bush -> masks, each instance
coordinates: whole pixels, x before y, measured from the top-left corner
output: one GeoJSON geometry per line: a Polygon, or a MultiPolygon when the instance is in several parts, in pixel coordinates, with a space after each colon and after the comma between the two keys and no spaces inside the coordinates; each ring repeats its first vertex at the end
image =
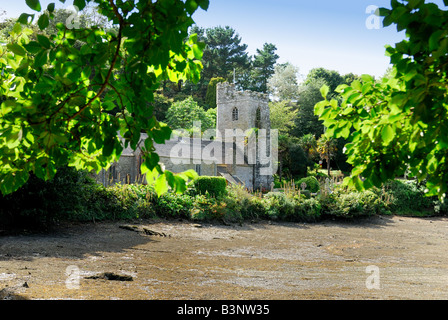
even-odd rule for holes
{"type": "Polygon", "coordinates": [[[287,197],[284,193],[274,192],[270,192],[266,194],[264,200],[264,204],[266,209],[266,213],[269,218],[275,220],[284,220],[289,221],[293,220],[294,212],[294,207],[295,205],[293,201],[287,197]]]}
{"type": "Polygon", "coordinates": [[[222,200],[225,204],[226,208],[226,217],[228,220],[241,222],[246,219],[256,219],[265,217],[265,209],[259,197],[248,192],[243,186],[237,185],[229,185],[226,193],[222,200]]]}
{"type": "Polygon", "coordinates": [[[165,218],[181,218],[191,220],[216,220],[232,222],[241,222],[245,220],[264,219],[287,221],[313,222],[321,218],[338,218],[351,219],[359,217],[390,213],[419,215],[448,214],[448,203],[440,203],[436,197],[427,197],[415,181],[392,181],[384,185],[382,189],[375,188],[360,192],[336,185],[333,193],[322,193],[315,197],[310,194],[319,191],[319,183],[315,177],[303,178],[296,183],[296,187],[305,181],[308,190],[299,192],[292,183],[289,187],[285,186],[284,192],[250,193],[243,186],[227,185],[225,179],[220,177],[199,177],[195,184],[194,188],[183,194],[167,193],[158,197],[152,187],[143,185],[124,185],[118,184],[106,188],[90,179],[87,174],[68,168],[60,170],[54,179],[46,182],[32,176],[26,185],[11,195],[0,197],[0,228],[23,228],[48,227],[54,222],[63,220],[84,221],[127,219],[160,217],[165,218]]]}
{"type": "Polygon", "coordinates": [[[356,217],[367,216],[386,213],[389,207],[382,199],[380,195],[372,190],[368,190],[361,192],[340,189],[336,189],[334,193],[326,195],[321,195],[320,200],[323,212],[325,216],[329,217],[346,218],[351,219],[356,217]]]}
{"type": "Polygon", "coordinates": [[[310,177],[306,177],[301,179],[297,182],[297,186],[300,188],[302,183],[305,182],[307,186],[306,185],[306,190],[308,190],[312,193],[316,193],[320,190],[320,186],[319,182],[316,177],[312,176],[310,177]]]}
{"type": "Polygon", "coordinates": [[[197,220],[225,220],[227,212],[226,209],[226,204],[222,201],[212,197],[207,197],[204,195],[197,195],[194,199],[193,206],[191,214],[191,218],[197,220]]]}
{"type": "Polygon", "coordinates": [[[384,189],[385,193],[389,195],[391,199],[391,205],[390,203],[391,210],[395,213],[410,213],[418,211],[432,211],[434,203],[434,198],[426,197],[423,190],[418,186],[416,181],[412,180],[410,181],[392,180],[384,185],[384,189]]]}
{"type": "Polygon", "coordinates": [[[288,151],[290,159],[290,163],[289,167],[291,175],[296,176],[304,177],[307,173],[307,166],[311,164],[311,162],[308,156],[299,144],[294,144],[290,146],[288,151]]]}
{"type": "Polygon", "coordinates": [[[225,178],[221,177],[209,176],[200,176],[195,180],[194,185],[195,188],[198,193],[203,195],[208,194],[212,196],[217,196],[224,195],[226,191],[226,187],[227,183],[225,178]]]}
{"type": "Polygon", "coordinates": [[[320,202],[317,199],[313,198],[307,198],[309,199],[300,200],[302,201],[298,202],[295,208],[295,217],[297,221],[301,221],[314,222],[318,220],[321,216],[322,207],[320,202]]]}
{"type": "Polygon", "coordinates": [[[318,200],[313,198],[308,199],[300,195],[289,196],[283,193],[277,193],[274,192],[266,194],[264,200],[263,198],[267,217],[276,220],[302,222],[306,221],[309,222],[318,220],[321,214],[321,206],[318,200]]]}
{"type": "Polygon", "coordinates": [[[77,171],[73,168],[67,167],[59,169],[53,180],[45,181],[36,177],[35,175],[31,175],[27,183],[14,193],[4,196],[0,195],[0,227],[5,228],[16,228],[37,229],[49,227],[59,220],[68,218],[83,210],[85,203],[84,198],[86,190],[91,186],[95,186],[95,182],[89,178],[87,173],[77,171]]]}
{"type": "Polygon", "coordinates": [[[154,208],[156,213],[158,217],[173,218],[184,218],[188,219],[191,218],[191,211],[194,205],[193,201],[194,197],[187,194],[165,193],[156,200],[154,204],[154,208]]]}

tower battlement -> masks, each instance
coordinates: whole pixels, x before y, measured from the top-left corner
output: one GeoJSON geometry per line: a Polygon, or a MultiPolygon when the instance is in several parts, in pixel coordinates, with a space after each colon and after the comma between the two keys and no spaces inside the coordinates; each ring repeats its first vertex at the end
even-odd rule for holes
{"type": "Polygon", "coordinates": [[[255,100],[259,100],[268,103],[268,95],[264,93],[257,92],[248,90],[244,91],[240,91],[236,90],[235,85],[225,82],[217,84],[217,104],[221,103],[227,103],[231,101],[248,100],[248,99],[255,100]]]}

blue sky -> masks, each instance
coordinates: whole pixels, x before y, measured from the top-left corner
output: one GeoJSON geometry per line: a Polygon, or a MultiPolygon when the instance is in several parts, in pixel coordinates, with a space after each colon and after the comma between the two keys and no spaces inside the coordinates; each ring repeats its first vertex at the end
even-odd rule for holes
{"type": "MultiPolygon", "coordinates": [[[[366,27],[366,21],[372,13],[366,13],[366,9],[371,5],[390,8],[390,0],[267,0],[210,0],[210,5],[207,11],[199,9],[193,17],[197,24],[202,27],[229,26],[235,29],[242,38],[242,42],[248,45],[249,54],[254,55],[257,48],[261,48],[266,41],[276,45],[280,63],[290,62],[299,68],[299,73],[305,76],[311,68],[321,67],[339,71],[342,75],[351,72],[359,75],[365,73],[381,77],[389,65],[389,58],[384,55],[386,44],[395,44],[404,38],[403,32],[398,33],[394,26],[376,29],[370,29],[366,27]]],[[[23,12],[33,13],[26,5],[24,0],[0,0],[0,9],[6,10],[9,16],[17,16],[23,12]]],[[[41,0],[42,7],[57,0],[41,0]]],[[[59,3],[58,7],[67,7],[73,1],[67,0],[65,5],[59,3]]],[[[436,0],[440,7],[441,0],[436,0]]]]}
{"type": "Polygon", "coordinates": [[[389,64],[389,58],[384,55],[386,44],[393,44],[403,39],[403,33],[398,33],[394,27],[375,29],[367,29],[366,22],[370,15],[365,12],[369,5],[375,5],[379,7],[390,7],[390,0],[346,0],[342,1],[320,0],[307,1],[297,0],[211,0],[209,10],[196,13],[195,20],[198,25],[205,27],[210,27],[218,25],[228,25],[234,28],[242,38],[243,43],[248,44],[250,53],[254,54],[257,48],[262,48],[264,42],[269,42],[275,44],[280,57],[279,62],[289,62],[298,67],[301,74],[306,75],[311,68],[320,67],[338,71],[343,74],[352,72],[356,74],[368,73],[379,77],[383,75],[389,64]]]}

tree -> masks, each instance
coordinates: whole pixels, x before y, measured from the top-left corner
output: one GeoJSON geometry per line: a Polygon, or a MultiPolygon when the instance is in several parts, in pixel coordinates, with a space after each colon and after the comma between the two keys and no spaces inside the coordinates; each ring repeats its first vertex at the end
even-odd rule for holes
{"type": "MultiPolygon", "coordinates": [[[[326,137],[345,137],[349,140],[345,147],[349,163],[353,165],[351,176],[345,179],[345,184],[361,190],[374,186],[379,186],[386,181],[402,175],[409,169],[410,174],[426,185],[427,195],[444,198],[448,189],[448,101],[448,11],[440,9],[436,4],[410,0],[402,3],[396,0],[391,0],[391,9],[381,8],[380,13],[384,18],[383,23],[385,27],[395,23],[398,31],[406,31],[406,38],[393,46],[387,46],[386,52],[390,59],[393,71],[379,83],[368,75],[361,76],[361,81],[355,80],[349,85],[340,85],[337,90],[342,100],[341,105],[334,99],[328,100],[327,95],[330,89],[326,87],[322,87],[322,94],[326,99],[315,106],[315,111],[327,128],[326,137]]],[[[444,0],[444,4],[448,7],[448,1],[444,0]]]]}
{"type": "Polygon", "coordinates": [[[318,79],[323,79],[329,87],[330,89],[330,95],[333,95],[335,92],[335,90],[339,85],[344,83],[344,77],[340,75],[340,73],[336,71],[332,70],[328,70],[324,68],[313,68],[309,73],[304,81],[305,85],[309,84],[318,79]]]}
{"type": "Polygon", "coordinates": [[[278,100],[297,100],[298,94],[298,68],[289,63],[290,62],[283,64],[277,64],[274,69],[274,74],[269,78],[268,83],[268,89],[271,94],[278,100]]]}
{"type": "Polygon", "coordinates": [[[106,30],[108,27],[113,28],[106,17],[102,15],[98,14],[97,8],[92,6],[90,2],[81,12],[76,12],[72,10],[64,9],[56,9],[52,12],[53,18],[49,20],[49,24],[42,32],[47,35],[57,34],[58,32],[57,24],[61,23],[63,24],[72,23],[66,27],[77,28],[85,28],[100,27],[106,30]],[[70,19],[75,15],[76,17],[76,21],[70,19]]]}
{"type": "Polygon", "coordinates": [[[215,108],[217,107],[216,100],[216,92],[217,84],[219,83],[226,82],[226,79],[225,79],[221,77],[216,77],[218,78],[212,78],[209,83],[207,88],[206,99],[206,103],[209,109],[210,108],[215,108]]]}
{"type": "Polygon", "coordinates": [[[309,158],[306,153],[300,145],[296,143],[290,143],[288,150],[289,170],[292,177],[307,177],[307,168],[311,163],[309,158]]]}
{"type": "Polygon", "coordinates": [[[251,81],[248,77],[250,74],[251,60],[247,52],[247,45],[242,43],[242,39],[234,29],[228,26],[224,27],[219,26],[205,29],[195,25],[189,31],[190,35],[196,34],[199,41],[204,43],[205,45],[202,61],[204,67],[201,73],[201,78],[198,84],[193,84],[189,81],[185,81],[184,90],[188,95],[195,95],[199,101],[202,101],[204,106],[207,106],[206,97],[209,83],[212,78],[223,78],[229,82],[233,82],[234,73],[236,80],[236,85],[241,89],[249,89],[251,81]]]}
{"type": "Polygon", "coordinates": [[[201,130],[204,131],[208,129],[216,128],[215,117],[213,117],[213,112],[207,112],[194,101],[192,97],[188,97],[188,98],[182,101],[174,102],[168,110],[166,115],[166,119],[167,123],[171,128],[176,129],[183,129],[191,133],[193,129],[193,121],[201,121],[201,130]]]}
{"type": "Polygon", "coordinates": [[[328,177],[329,176],[331,176],[331,172],[330,161],[332,158],[333,160],[336,155],[337,149],[337,143],[335,139],[323,135],[318,139],[317,144],[317,151],[320,155],[321,159],[325,160],[327,164],[328,177]]]}
{"type": "MultiPolygon", "coordinates": [[[[30,40],[31,31],[29,27],[35,15],[21,14],[11,33],[6,47],[0,46],[0,67],[1,73],[0,95],[7,98],[1,103],[0,132],[0,189],[3,194],[14,192],[27,181],[31,171],[44,180],[53,178],[58,168],[68,165],[75,168],[99,171],[120,157],[123,148],[129,146],[135,150],[143,131],[148,134],[143,147],[144,161],[141,167],[142,173],[147,173],[147,180],[154,183],[159,194],[167,191],[169,186],[177,191],[185,191],[187,180],[196,177],[192,172],[174,174],[161,168],[158,155],[154,152],[153,143],[162,143],[170,137],[171,129],[154,117],[152,108],[147,107],[160,83],[166,79],[176,82],[182,78],[198,82],[201,70],[202,46],[194,35],[187,39],[189,27],[194,23],[192,15],[199,7],[206,10],[208,6],[208,0],[135,1],[93,0],[75,0],[74,4],[81,10],[89,3],[97,3],[99,12],[116,26],[116,30],[106,30],[99,27],[69,28],[62,23],[56,25],[57,33],[52,35],[38,34],[35,40],[30,40]],[[86,43],[79,49],[72,46],[78,39],[86,43]],[[118,106],[120,113],[111,113],[118,106]]],[[[55,3],[50,3],[44,12],[39,0],[26,0],[27,5],[34,11],[42,13],[37,20],[38,29],[45,30],[54,18],[55,3]]]]}
{"type": "Polygon", "coordinates": [[[166,118],[167,112],[172,104],[173,104],[174,100],[167,97],[162,94],[158,93],[154,93],[154,98],[152,102],[150,102],[148,107],[153,109],[153,114],[154,116],[158,121],[165,122],[166,118]]]}
{"type": "Polygon", "coordinates": [[[267,93],[268,89],[268,79],[274,74],[275,66],[279,56],[275,53],[277,49],[275,45],[271,43],[266,43],[263,45],[263,49],[257,49],[257,52],[254,56],[252,64],[252,74],[251,76],[253,84],[251,90],[260,92],[267,93]]]}
{"type": "Polygon", "coordinates": [[[318,151],[317,146],[318,148],[316,137],[312,134],[306,134],[299,139],[299,143],[302,148],[305,152],[310,160],[315,158],[315,157],[318,153],[318,151]]]}
{"type": "Polygon", "coordinates": [[[205,43],[205,47],[203,55],[203,60],[204,67],[202,73],[202,77],[207,81],[215,77],[221,77],[231,82],[233,77],[233,72],[235,68],[248,68],[250,64],[250,60],[247,51],[247,45],[242,43],[242,39],[234,29],[228,26],[223,27],[219,26],[212,28],[208,28],[204,31],[195,29],[194,31],[199,32],[199,34],[203,34],[203,40],[205,43]]]}
{"type": "Polygon", "coordinates": [[[280,134],[287,134],[293,129],[295,124],[294,121],[297,115],[297,111],[289,101],[280,101],[276,102],[269,102],[271,128],[278,130],[280,134]]]}
{"type": "Polygon", "coordinates": [[[318,116],[314,115],[314,105],[323,99],[319,89],[328,82],[321,78],[315,78],[317,79],[312,79],[300,85],[299,90],[299,94],[297,102],[298,110],[297,116],[295,119],[295,128],[293,132],[294,136],[299,137],[307,134],[311,134],[318,137],[324,132],[324,127],[318,116]]]}

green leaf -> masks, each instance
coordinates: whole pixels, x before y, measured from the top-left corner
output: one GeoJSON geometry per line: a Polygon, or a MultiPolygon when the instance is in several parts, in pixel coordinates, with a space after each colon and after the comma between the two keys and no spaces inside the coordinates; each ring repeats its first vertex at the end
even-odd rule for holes
{"type": "Polygon", "coordinates": [[[16,23],[14,26],[11,34],[14,35],[19,35],[22,31],[22,25],[20,23],[16,23]]]}
{"type": "Polygon", "coordinates": [[[40,30],[44,30],[49,24],[49,18],[47,14],[43,14],[39,17],[38,21],[38,25],[40,29],[40,30]]]}
{"type": "Polygon", "coordinates": [[[79,10],[83,10],[85,8],[86,4],[85,0],[74,0],[73,5],[77,7],[78,7],[79,10]]]}
{"type": "Polygon", "coordinates": [[[327,120],[329,117],[331,113],[330,110],[331,112],[331,108],[327,108],[323,110],[322,114],[320,114],[319,120],[327,120]]]}
{"type": "Polygon", "coordinates": [[[384,126],[381,132],[381,135],[383,142],[384,145],[388,145],[393,139],[394,137],[394,133],[395,133],[391,125],[388,125],[384,126]]]}
{"type": "Polygon", "coordinates": [[[37,36],[37,40],[41,46],[42,45],[45,49],[50,49],[51,47],[51,43],[49,39],[46,36],[38,34],[37,36]]]}
{"type": "Polygon", "coordinates": [[[329,92],[329,87],[327,85],[323,85],[320,89],[320,90],[322,97],[326,99],[327,96],[329,92]]]}
{"type": "Polygon", "coordinates": [[[153,136],[153,138],[156,143],[161,144],[165,143],[166,140],[169,140],[172,132],[171,128],[167,125],[163,123],[160,123],[160,128],[156,130],[152,130],[151,132],[153,136]]]}
{"type": "Polygon", "coordinates": [[[12,111],[15,106],[15,102],[12,100],[5,100],[1,105],[1,112],[2,116],[3,116],[12,111]]]}
{"type": "Polygon", "coordinates": [[[424,2],[424,0],[409,0],[408,5],[411,9],[414,9],[421,6],[424,2]]]}
{"type": "Polygon", "coordinates": [[[352,180],[353,184],[358,191],[363,191],[364,189],[363,181],[357,176],[355,177],[353,177],[352,180]]]}
{"type": "Polygon", "coordinates": [[[393,15],[387,15],[383,20],[383,27],[386,27],[390,25],[394,22],[392,16],[393,15]]]}
{"type": "Polygon", "coordinates": [[[28,6],[33,10],[40,12],[42,8],[41,9],[40,1],[38,0],[27,0],[25,1],[28,6]]]}
{"type": "Polygon", "coordinates": [[[346,139],[349,137],[350,133],[350,126],[346,126],[343,128],[342,129],[340,133],[341,136],[346,139]]]}
{"type": "Polygon", "coordinates": [[[361,98],[361,93],[357,92],[356,92],[352,94],[347,98],[347,103],[351,104],[355,102],[358,98],[361,98]]]}
{"type": "Polygon", "coordinates": [[[167,183],[166,176],[167,175],[163,174],[159,176],[155,182],[155,183],[154,187],[156,192],[159,197],[168,191],[168,187],[167,183]]]}
{"type": "Polygon", "coordinates": [[[36,41],[30,41],[30,42],[24,45],[25,49],[30,53],[35,54],[41,51],[42,50],[42,46],[36,41]]]}
{"type": "Polygon", "coordinates": [[[15,54],[21,56],[25,56],[26,54],[26,50],[20,45],[16,43],[9,43],[11,44],[7,44],[7,48],[15,54]]]}
{"type": "Polygon", "coordinates": [[[193,53],[194,53],[194,57],[199,60],[201,60],[203,56],[203,52],[201,48],[196,44],[195,43],[192,47],[193,53]]]}
{"type": "Polygon", "coordinates": [[[367,74],[363,74],[362,76],[361,74],[361,80],[362,78],[363,82],[374,82],[374,78],[371,75],[367,74]]]}
{"type": "Polygon", "coordinates": [[[9,173],[5,175],[1,175],[0,178],[0,189],[3,194],[7,194],[12,193],[16,191],[22,186],[24,185],[27,180],[28,180],[29,176],[28,172],[24,171],[18,171],[13,173],[9,173]]]}
{"type": "Polygon", "coordinates": [[[351,84],[351,85],[353,89],[358,91],[361,92],[362,90],[362,85],[360,81],[358,80],[354,80],[351,84]]]}
{"type": "Polygon", "coordinates": [[[327,107],[328,101],[326,100],[325,100],[318,102],[314,107],[314,111],[315,115],[319,115],[318,116],[322,114],[325,108],[326,105],[327,107]]]}
{"type": "Polygon", "coordinates": [[[185,4],[186,8],[187,8],[187,12],[190,14],[194,13],[197,9],[198,7],[198,3],[194,0],[187,0],[185,4]]]}
{"type": "Polygon", "coordinates": [[[36,68],[40,68],[44,66],[47,63],[48,59],[48,50],[45,50],[40,52],[36,55],[34,65],[36,68]]]}
{"type": "Polygon", "coordinates": [[[363,85],[362,90],[362,94],[365,95],[372,89],[372,85],[369,83],[367,83],[363,85]]]}
{"type": "Polygon", "coordinates": [[[197,2],[202,9],[204,10],[208,10],[209,4],[209,0],[197,0],[197,2]]]}
{"type": "Polygon", "coordinates": [[[18,19],[17,21],[22,24],[29,24],[33,22],[35,15],[33,14],[22,13],[18,19]],[[29,19],[31,16],[31,20],[29,19]]]}
{"type": "Polygon", "coordinates": [[[386,8],[379,8],[379,15],[383,17],[389,15],[390,15],[391,10],[386,8]]]}
{"type": "Polygon", "coordinates": [[[432,34],[429,39],[429,50],[432,51],[437,50],[439,46],[439,41],[441,37],[446,31],[444,30],[438,30],[433,33],[432,34]]]}
{"type": "Polygon", "coordinates": [[[54,12],[55,8],[55,3],[51,3],[47,6],[47,10],[51,13],[54,12]]]}
{"type": "Polygon", "coordinates": [[[112,139],[106,139],[103,148],[103,156],[108,157],[111,155],[114,149],[115,145],[115,141],[112,139]]]}
{"type": "Polygon", "coordinates": [[[141,164],[140,168],[141,174],[144,175],[151,171],[152,169],[147,166],[147,162],[145,161],[141,164]]]}

